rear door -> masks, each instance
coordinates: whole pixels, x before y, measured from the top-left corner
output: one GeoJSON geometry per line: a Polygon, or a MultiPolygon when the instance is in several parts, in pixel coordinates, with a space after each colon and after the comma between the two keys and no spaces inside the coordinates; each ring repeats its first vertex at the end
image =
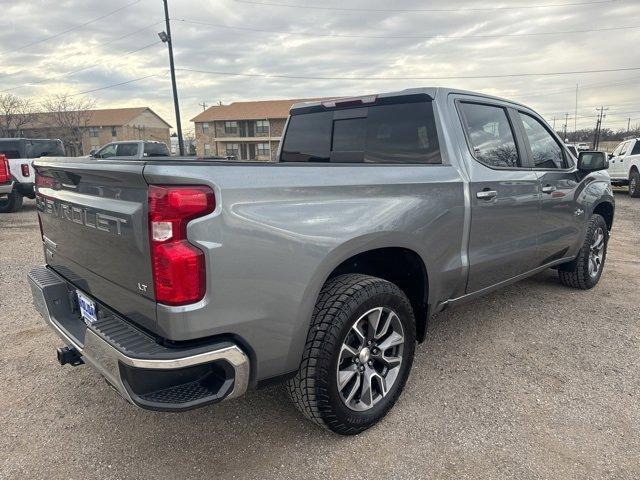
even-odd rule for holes
{"type": "Polygon", "coordinates": [[[539,213],[538,178],[526,163],[526,156],[522,150],[521,131],[514,126],[515,120],[513,112],[508,104],[462,97],[456,102],[472,159],[469,163],[469,185],[471,196],[471,223],[468,253],[469,257],[468,294],[509,279],[533,269],[537,264],[537,228],[536,223],[539,213]]]}
{"type": "Polygon", "coordinates": [[[585,214],[578,201],[580,177],[573,159],[565,149],[563,144],[539,116],[530,110],[523,109],[517,111],[518,127],[522,129],[526,153],[540,183],[541,211],[537,226],[539,230],[538,242],[539,248],[539,257],[538,266],[571,255],[584,230],[585,214]]]}
{"type": "Polygon", "coordinates": [[[142,174],[144,162],[132,160],[119,161],[88,158],[40,158],[33,163],[39,175],[36,182],[36,198],[38,214],[41,220],[46,261],[53,269],[87,293],[96,297],[112,308],[151,330],[155,321],[155,305],[147,224],[147,185],[142,174]]]}

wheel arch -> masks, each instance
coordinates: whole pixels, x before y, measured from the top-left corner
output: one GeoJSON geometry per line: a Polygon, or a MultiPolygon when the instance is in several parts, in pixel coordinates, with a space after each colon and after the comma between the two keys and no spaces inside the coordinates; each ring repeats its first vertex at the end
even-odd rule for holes
{"type": "Polygon", "coordinates": [[[601,215],[605,220],[609,232],[612,228],[614,217],[615,208],[613,202],[606,200],[602,200],[594,206],[592,213],[601,215]]]}

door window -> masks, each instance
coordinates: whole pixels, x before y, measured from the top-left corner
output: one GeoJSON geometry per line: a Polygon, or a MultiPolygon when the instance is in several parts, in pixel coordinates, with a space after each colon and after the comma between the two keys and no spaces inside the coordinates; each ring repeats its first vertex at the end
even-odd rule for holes
{"type": "Polygon", "coordinates": [[[490,167],[511,168],[522,167],[516,144],[514,134],[505,109],[501,107],[481,104],[462,102],[461,107],[464,126],[474,157],[482,163],[490,167]]]}
{"type": "Polygon", "coordinates": [[[620,156],[622,156],[626,155],[629,149],[630,143],[629,141],[625,142],[621,145],[620,153],[619,151],[618,155],[620,156]]]}
{"type": "Polygon", "coordinates": [[[99,151],[96,155],[97,158],[107,158],[114,157],[116,154],[116,145],[107,145],[99,151]]]}
{"type": "Polygon", "coordinates": [[[567,167],[562,148],[551,134],[543,125],[539,120],[523,112],[519,112],[519,116],[521,120],[531,148],[532,158],[534,168],[551,169],[559,169],[567,167]]]}
{"type": "Polygon", "coordinates": [[[137,156],[138,148],[138,143],[126,143],[124,144],[119,144],[117,147],[117,156],[122,157],[133,157],[137,156]]]}

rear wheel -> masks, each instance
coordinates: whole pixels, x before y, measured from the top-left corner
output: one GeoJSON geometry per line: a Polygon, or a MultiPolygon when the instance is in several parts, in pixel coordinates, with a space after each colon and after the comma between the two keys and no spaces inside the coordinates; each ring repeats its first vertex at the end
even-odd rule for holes
{"type": "Polygon", "coordinates": [[[337,433],[346,435],[357,434],[372,426],[383,418],[396,401],[404,387],[412,364],[415,346],[415,322],[409,300],[397,286],[383,279],[359,274],[337,276],[326,283],[320,294],[314,312],[299,371],[288,383],[289,393],[296,407],[311,421],[337,433]]]}
{"type": "Polygon", "coordinates": [[[601,215],[594,214],[591,218],[587,226],[587,233],[584,242],[576,259],[570,263],[560,266],[558,270],[560,279],[564,285],[575,288],[582,289],[589,289],[594,287],[598,282],[602,274],[606,257],[609,234],[606,222],[601,215]]]}
{"type": "Polygon", "coordinates": [[[635,169],[630,172],[629,177],[629,196],[636,198],[640,198],[640,173],[635,169]]]}
{"type": "Polygon", "coordinates": [[[0,197],[0,213],[8,213],[15,212],[21,209],[23,204],[23,196],[15,191],[3,197],[0,197]]]}

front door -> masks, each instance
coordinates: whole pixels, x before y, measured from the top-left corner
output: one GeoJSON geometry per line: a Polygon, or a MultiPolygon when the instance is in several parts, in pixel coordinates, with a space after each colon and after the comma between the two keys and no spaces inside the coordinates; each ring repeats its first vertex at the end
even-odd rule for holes
{"type": "Polygon", "coordinates": [[[584,231],[586,214],[578,201],[580,176],[575,167],[574,163],[560,141],[536,114],[530,111],[521,110],[516,113],[518,120],[518,127],[522,129],[526,152],[530,163],[538,177],[540,184],[541,210],[538,225],[539,230],[538,243],[538,266],[569,256],[573,256],[584,231]]]}
{"type": "Polygon", "coordinates": [[[616,147],[609,162],[609,169],[608,169],[610,176],[614,179],[626,179],[626,175],[624,171],[624,159],[628,149],[630,141],[625,141],[627,142],[623,142],[616,147]]]}
{"type": "Polygon", "coordinates": [[[540,206],[538,176],[527,166],[522,148],[521,130],[514,128],[515,114],[507,105],[461,100],[458,105],[467,142],[473,158],[470,164],[471,221],[469,247],[469,269],[467,293],[471,293],[510,279],[535,268],[537,261],[537,241],[538,231],[537,222],[540,206]]]}

